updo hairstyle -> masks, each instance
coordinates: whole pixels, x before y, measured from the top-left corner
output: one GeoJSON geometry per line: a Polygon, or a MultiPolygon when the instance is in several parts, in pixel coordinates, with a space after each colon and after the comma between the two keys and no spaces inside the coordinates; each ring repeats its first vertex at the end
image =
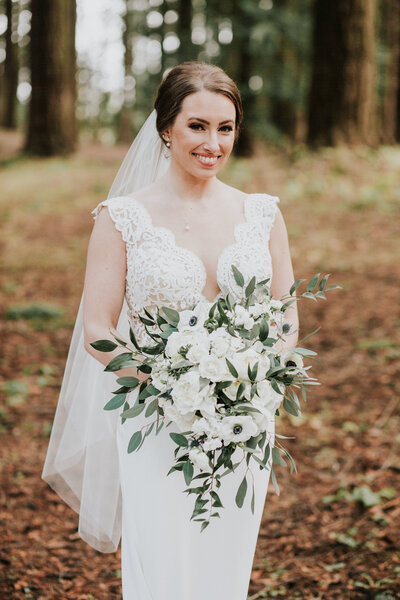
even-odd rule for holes
{"type": "Polygon", "coordinates": [[[243,114],[242,104],[239,91],[233,80],[218,66],[198,61],[188,61],[176,66],[170,70],[158,88],[154,107],[157,113],[156,126],[161,139],[165,143],[162,134],[168,127],[172,126],[181,109],[182,103],[186,96],[204,90],[223,95],[230,99],[234,105],[236,114],[235,123],[235,142],[238,136],[243,114]]]}

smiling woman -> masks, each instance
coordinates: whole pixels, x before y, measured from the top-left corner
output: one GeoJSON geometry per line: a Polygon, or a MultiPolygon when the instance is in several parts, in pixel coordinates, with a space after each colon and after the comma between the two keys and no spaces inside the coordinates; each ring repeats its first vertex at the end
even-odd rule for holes
{"type": "MultiPolygon", "coordinates": [[[[150,333],[138,316],[145,309],[154,315],[161,306],[185,312],[210,299],[217,300],[223,287],[239,300],[243,290],[233,275],[232,264],[241,272],[246,283],[254,276],[259,280],[270,278],[273,295],[278,299],[287,294],[294,280],[285,226],[278,205],[278,199],[263,193],[248,194],[221,182],[217,176],[229,157],[239,132],[242,115],[241,99],[235,84],[219,67],[190,61],[172,69],[159,87],[154,110],[138,135],[112,187],[112,193],[94,209],[95,223],[89,243],[83,300],[84,349],[91,360],[101,367],[121,353],[116,349],[105,355],[90,344],[97,340],[113,340],[112,333],[129,345],[124,321],[125,315],[139,344],[152,344],[150,333]]],[[[44,476],[67,500],[72,495],[65,489],[71,487],[80,501],[80,530],[85,540],[105,552],[115,548],[122,528],[122,583],[124,600],[246,600],[254,552],[270,475],[257,469],[252,475],[256,501],[253,515],[248,506],[240,510],[233,501],[247,466],[242,463],[228,478],[220,494],[225,513],[201,533],[191,520],[192,498],[184,494],[180,477],[167,476],[175,446],[169,434],[177,425],[162,430],[157,437],[148,437],[139,453],[127,453],[129,441],[140,424],[141,416],[121,422],[101,420],[100,413],[116,385],[112,371],[92,377],[77,342],[83,313],[79,313],[61,395],[64,403],[54,427],[44,476]],[[84,447],[81,453],[69,447],[71,438],[84,447]],[[67,455],[62,471],[59,465],[67,455]]],[[[291,334],[284,349],[296,345],[297,313],[295,308],[287,311],[291,334]]],[[[149,376],[131,367],[120,369],[115,375],[144,379],[149,376]]],[[[251,415],[241,427],[249,431],[257,429],[251,415]]],[[[205,416],[198,411],[192,418],[191,427],[205,416]]],[[[275,419],[271,419],[268,434],[273,441],[275,419]]],[[[134,391],[128,402],[137,400],[134,391]]]]}

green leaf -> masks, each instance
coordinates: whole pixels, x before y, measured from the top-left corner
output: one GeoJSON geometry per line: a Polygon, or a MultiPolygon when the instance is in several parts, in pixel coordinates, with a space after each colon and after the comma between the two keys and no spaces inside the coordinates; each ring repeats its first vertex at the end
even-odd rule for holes
{"type": "Polygon", "coordinates": [[[107,371],[116,371],[120,369],[121,369],[121,367],[131,359],[132,355],[133,354],[129,352],[127,353],[123,353],[113,358],[105,368],[104,370],[107,371]]]}
{"type": "Polygon", "coordinates": [[[98,340],[90,344],[93,348],[99,351],[104,352],[108,352],[112,351],[118,347],[115,343],[110,340],[104,339],[100,340],[98,340]]]}
{"type": "Polygon", "coordinates": [[[108,401],[104,407],[104,410],[112,410],[120,408],[124,403],[126,399],[126,393],[122,393],[124,394],[119,394],[115,395],[112,399],[108,401]]]}
{"type": "Polygon", "coordinates": [[[132,343],[138,351],[140,351],[140,347],[133,332],[132,327],[130,327],[129,332],[129,336],[132,343]]]}
{"type": "Polygon", "coordinates": [[[218,494],[214,491],[211,491],[210,494],[213,499],[213,504],[211,505],[215,508],[223,508],[223,505],[218,494]]]}
{"type": "Polygon", "coordinates": [[[127,342],[121,339],[110,331],[111,334],[117,342],[117,343],[123,345],[121,346],[127,347],[127,342]]]}
{"type": "Polygon", "coordinates": [[[259,338],[262,342],[268,338],[269,332],[269,325],[265,317],[263,317],[259,333],[259,338]]]}
{"type": "Polygon", "coordinates": [[[180,446],[185,447],[189,446],[188,445],[188,441],[184,435],[177,433],[170,433],[169,435],[174,442],[180,446]]]}
{"type": "Polygon", "coordinates": [[[290,399],[286,398],[284,398],[283,403],[283,408],[290,414],[294,416],[298,416],[299,412],[297,408],[290,399]]]}
{"type": "Polygon", "coordinates": [[[121,416],[125,419],[128,418],[133,418],[137,416],[143,411],[145,407],[145,403],[139,403],[141,404],[136,404],[127,410],[123,412],[121,416]]]}
{"type": "Polygon", "coordinates": [[[271,450],[269,442],[268,442],[265,448],[263,459],[263,462],[266,467],[267,463],[267,462],[269,458],[270,454],[270,450],[271,450]]]}
{"type": "Polygon", "coordinates": [[[236,401],[238,401],[242,395],[245,389],[245,385],[244,382],[241,382],[238,387],[236,395],[236,401]]]}
{"type": "Polygon", "coordinates": [[[275,491],[278,496],[280,495],[280,491],[278,483],[276,477],[275,471],[273,466],[272,465],[271,472],[271,477],[272,481],[275,491]]]}
{"type": "Polygon", "coordinates": [[[284,467],[288,466],[287,465],[285,461],[282,457],[279,451],[276,447],[273,447],[272,450],[272,454],[273,464],[279,465],[284,467]]]}
{"type": "Polygon", "coordinates": [[[238,373],[236,369],[232,363],[230,362],[228,358],[225,358],[228,368],[232,375],[236,378],[238,377],[238,373]]]}
{"type": "Polygon", "coordinates": [[[289,292],[290,296],[292,296],[302,282],[307,281],[304,279],[298,279],[300,280],[296,280],[291,287],[289,292]]]}
{"type": "Polygon", "coordinates": [[[201,532],[209,525],[209,521],[204,521],[201,526],[200,532],[201,532]]]}
{"type": "Polygon", "coordinates": [[[253,482],[252,489],[251,507],[251,511],[253,515],[254,514],[255,504],[255,493],[254,484],[253,482]]]}
{"type": "Polygon", "coordinates": [[[128,453],[130,453],[137,449],[142,440],[142,432],[139,430],[133,434],[129,442],[128,449],[128,453]]]}
{"type": "Polygon", "coordinates": [[[243,287],[244,285],[244,278],[242,274],[237,268],[236,266],[232,264],[231,266],[234,276],[236,282],[239,287],[243,287]]]}
{"type": "Polygon", "coordinates": [[[302,343],[317,333],[321,328],[322,327],[319,327],[313,331],[302,339],[299,343],[302,343]]]}
{"type": "Polygon", "coordinates": [[[179,322],[179,312],[173,309],[163,306],[161,309],[164,314],[169,322],[175,325],[179,322]]]}
{"type": "Polygon", "coordinates": [[[338,285],[335,285],[334,284],[327,286],[325,289],[325,291],[327,291],[335,289],[342,289],[342,286],[338,285]]]}
{"type": "Polygon", "coordinates": [[[316,356],[317,354],[316,352],[305,348],[297,347],[292,350],[298,354],[305,356],[316,356]]]}
{"type": "Polygon", "coordinates": [[[326,274],[321,280],[319,284],[318,289],[321,291],[323,291],[326,285],[328,279],[330,275],[331,274],[326,274]]]}
{"type": "Polygon", "coordinates": [[[311,279],[307,286],[307,292],[311,292],[316,286],[319,278],[320,277],[320,273],[316,273],[311,279]]]}
{"type": "Polygon", "coordinates": [[[192,479],[194,470],[192,462],[188,459],[183,465],[183,472],[185,480],[186,485],[189,485],[192,479]]]}
{"type": "Polygon", "coordinates": [[[130,388],[136,388],[139,384],[139,379],[135,377],[121,377],[117,379],[117,383],[123,386],[130,388]]]}
{"type": "Polygon", "coordinates": [[[245,475],[237,491],[237,493],[235,499],[236,504],[240,509],[243,505],[243,504],[247,491],[247,482],[246,475],[245,475]]]}
{"type": "Polygon", "coordinates": [[[151,416],[155,411],[157,409],[158,403],[157,399],[152,400],[147,406],[145,413],[146,418],[147,417],[151,416]]]}
{"type": "Polygon", "coordinates": [[[250,280],[248,284],[245,289],[245,295],[247,299],[254,291],[255,290],[256,278],[254,275],[250,280]]]}

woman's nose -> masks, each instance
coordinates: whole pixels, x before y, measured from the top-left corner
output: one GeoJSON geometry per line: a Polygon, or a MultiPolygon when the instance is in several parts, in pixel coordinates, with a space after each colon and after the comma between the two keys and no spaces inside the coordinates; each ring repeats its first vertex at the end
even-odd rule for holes
{"type": "Polygon", "coordinates": [[[205,146],[208,150],[213,152],[219,150],[218,134],[217,131],[209,131],[206,140],[204,144],[205,146]]]}

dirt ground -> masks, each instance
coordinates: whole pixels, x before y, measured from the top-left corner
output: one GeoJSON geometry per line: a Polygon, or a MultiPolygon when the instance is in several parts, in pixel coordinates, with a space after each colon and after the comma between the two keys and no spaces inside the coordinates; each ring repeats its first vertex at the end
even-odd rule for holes
{"type": "MultiPolygon", "coordinates": [[[[344,286],[341,291],[333,291],[326,302],[303,301],[299,306],[303,335],[321,325],[321,331],[306,344],[318,352],[311,369],[322,385],[313,389],[301,417],[282,416],[277,422],[277,432],[296,437],[285,444],[295,457],[299,473],[291,476],[282,468],[277,468],[281,494],[278,498],[270,485],[255,557],[248,599],[400,599],[400,426],[399,403],[400,381],[399,225],[400,207],[400,148],[324,150],[314,154],[299,146],[291,151],[259,151],[254,159],[234,160],[222,178],[239,188],[279,195],[289,234],[296,277],[309,277],[315,272],[332,273],[332,282],[344,286]]],[[[2,312],[0,382],[3,400],[0,409],[0,599],[121,599],[120,554],[98,554],[78,537],[76,516],[40,478],[70,339],[82,288],[87,243],[92,225],[91,209],[105,196],[125,150],[86,146],[71,158],[31,160],[4,157],[7,135],[0,133],[2,152],[0,213],[2,226],[0,299],[2,312]],[[38,312],[38,305],[55,308],[60,312],[46,318],[38,312]]]]}

